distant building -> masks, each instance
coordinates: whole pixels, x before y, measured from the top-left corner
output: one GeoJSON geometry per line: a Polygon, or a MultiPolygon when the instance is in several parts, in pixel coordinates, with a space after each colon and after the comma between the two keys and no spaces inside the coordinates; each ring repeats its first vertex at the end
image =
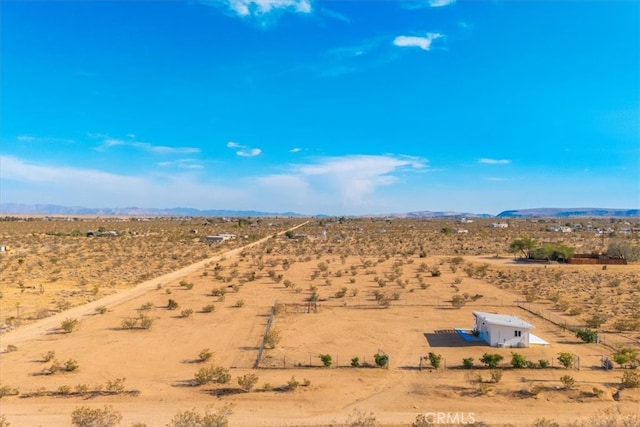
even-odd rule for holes
{"type": "Polygon", "coordinates": [[[224,233],[220,233],[222,234],[213,235],[209,235],[205,237],[205,242],[208,244],[218,243],[227,240],[236,238],[236,234],[224,233]]]}
{"type": "Polygon", "coordinates": [[[515,316],[474,311],[473,313],[474,319],[474,331],[479,332],[479,337],[493,347],[528,347],[530,343],[530,330],[534,329],[534,326],[522,320],[515,316]]]}
{"type": "Polygon", "coordinates": [[[508,228],[508,223],[502,222],[500,223],[493,223],[491,224],[491,228],[508,228]]]}

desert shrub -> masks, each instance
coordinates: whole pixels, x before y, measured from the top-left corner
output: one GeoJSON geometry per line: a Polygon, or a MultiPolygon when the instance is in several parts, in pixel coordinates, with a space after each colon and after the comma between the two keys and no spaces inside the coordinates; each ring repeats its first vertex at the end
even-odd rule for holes
{"type": "Polygon", "coordinates": [[[73,426],[78,427],[112,427],[118,425],[122,419],[122,415],[110,406],[104,406],[102,409],[98,408],[93,409],[86,406],[81,406],[73,410],[71,414],[71,421],[73,426]]]}
{"type": "Polygon", "coordinates": [[[173,299],[169,299],[167,305],[167,309],[172,310],[176,310],[179,306],[179,304],[173,299]]]}
{"type": "Polygon", "coordinates": [[[494,354],[484,353],[480,361],[490,368],[496,368],[500,362],[501,361],[502,361],[504,357],[502,355],[498,354],[494,354]]]}
{"type": "Polygon", "coordinates": [[[622,367],[628,366],[633,367],[638,360],[638,351],[632,348],[624,347],[620,347],[612,356],[613,360],[617,363],[622,367]]]}
{"type": "Polygon", "coordinates": [[[621,383],[626,388],[636,388],[640,387],[640,372],[636,371],[625,371],[623,373],[621,383]]]}
{"type": "Polygon", "coordinates": [[[287,389],[285,390],[291,391],[295,390],[300,384],[295,378],[295,376],[292,376],[290,380],[287,383],[285,388],[287,389]]]}
{"type": "Polygon", "coordinates": [[[602,315],[594,314],[585,320],[586,325],[590,328],[600,328],[602,325],[606,320],[602,315]]]}
{"type": "Polygon", "coordinates": [[[441,366],[442,362],[442,355],[431,352],[430,351],[426,357],[429,361],[431,365],[434,369],[438,369],[441,366]]]}
{"type": "Polygon", "coordinates": [[[6,385],[4,386],[0,386],[0,398],[10,396],[18,395],[19,391],[16,389],[6,385]]]}
{"type": "Polygon", "coordinates": [[[194,310],[190,308],[188,309],[186,309],[182,310],[181,315],[181,317],[186,318],[188,318],[193,314],[194,310]]]}
{"type": "Polygon", "coordinates": [[[367,413],[354,409],[353,413],[349,415],[344,426],[347,427],[379,427],[381,424],[377,422],[376,417],[374,413],[367,413]]]}
{"type": "Polygon", "coordinates": [[[42,362],[46,363],[49,362],[54,359],[55,355],[55,351],[51,350],[46,353],[42,355],[42,362]]]}
{"type": "Polygon", "coordinates": [[[105,390],[112,393],[120,393],[124,391],[125,389],[125,384],[126,378],[122,377],[123,378],[117,378],[113,380],[107,380],[107,381],[105,385],[105,390]]]}
{"type": "Polygon", "coordinates": [[[330,367],[332,364],[332,358],[330,354],[320,354],[319,357],[325,367],[330,367]]]}
{"type": "Polygon", "coordinates": [[[275,328],[271,328],[264,336],[264,343],[267,348],[271,348],[272,349],[276,347],[279,343],[281,339],[280,333],[278,329],[275,328]]]}
{"type": "Polygon", "coordinates": [[[0,427],[9,427],[11,424],[7,419],[5,415],[0,415],[0,427]]]}
{"type": "Polygon", "coordinates": [[[557,360],[561,363],[560,364],[563,366],[568,369],[569,368],[573,365],[575,361],[575,357],[572,353],[562,352],[558,354],[557,360]]]}
{"type": "Polygon", "coordinates": [[[538,362],[540,368],[548,368],[550,364],[548,360],[544,359],[540,359],[538,362]]]}
{"type": "Polygon", "coordinates": [[[520,369],[524,368],[527,366],[527,362],[524,356],[523,355],[518,353],[513,352],[511,353],[512,355],[511,364],[513,368],[520,369]]]}
{"type": "Polygon", "coordinates": [[[248,392],[251,391],[259,379],[257,375],[255,374],[246,374],[242,376],[239,376],[237,379],[238,385],[244,390],[248,392]]]}
{"type": "Polygon", "coordinates": [[[351,359],[351,367],[360,367],[359,357],[355,357],[351,359]]]}
{"type": "Polygon", "coordinates": [[[208,304],[202,308],[202,312],[205,313],[210,313],[214,311],[215,310],[215,306],[211,304],[208,304]]]}
{"type": "Polygon", "coordinates": [[[78,324],[79,323],[77,319],[67,318],[61,322],[60,329],[62,329],[65,333],[69,333],[73,331],[77,328],[78,324]]]}
{"type": "Polygon", "coordinates": [[[491,381],[494,383],[499,383],[503,375],[503,371],[500,369],[491,369],[490,372],[491,381]]]}
{"type": "Polygon", "coordinates": [[[554,421],[544,418],[537,418],[531,425],[531,427],[560,427],[560,424],[554,421]]]}
{"type": "Polygon", "coordinates": [[[64,371],[69,372],[71,372],[77,370],[79,367],[79,365],[77,361],[73,359],[68,359],[64,364],[64,371]]]}
{"type": "Polygon", "coordinates": [[[463,307],[466,303],[466,301],[464,297],[460,295],[454,295],[451,300],[451,305],[455,308],[459,309],[463,307]]]}
{"type": "Polygon", "coordinates": [[[151,302],[146,302],[137,309],[140,311],[147,311],[152,309],[153,307],[153,303],[151,302]]]}
{"type": "Polygon", "coordinates": [[[145,315],[140,315],[138,321],[139,319],[139,327],[142,329],[150,329],[153,324],[154,320],[150,317],[145,315]]]}
{"type": "Polygon", "coordinates": [[[95,313],[100,314],[105,314],[107,312],[107,308],[104,306],[100,306],[95,308],[95,313]]]}
{"type": "Polygon", "coordinates": [[[375,354],[374,355],[374,360],[377,366],[382,367],[387,367],[389,358],[388,355],[384,354],[377,353],[375,354]]]}
{"type": "Polygon", "coordinates": [[[199,352],[197,361],[200,362],[204,362],[210,360],[213,355],[213,354],[208,347],[204,349],[199,352]]]}
{"type": "Polygon", "coordinates": [[[231,377],[229,370],[221,366],[212,366],[208,367],[204,367],[197,371],[195,375],[194,374],[196,385],[203,385],[213,383],[221,384],[225,384],[230,381],[231,377]]]}
{"type": "Polygon", "coordinates": [[[202,415],[194,409],[185,411],[181,411],[174,415],[167,427],[228,427],[228,416],[232,414],[232,408],[229,404],[217,411],[208,408],[202,415]]]}
{"type": "Polygon", "coordinates": [[[466,369],[472,369],[474,365],[473,360],[474,362],[474,359],[470,357],[471,358],[463,358],[462,363],[463,368],[466,369]]]}
{"type": "Polygon", "coordinates": [[[239,300],[238,299],[234,305],[234,307],[239,308],[243,307],[245,304],[244,300],[240,299],[239,300]]]}
{"type": "Polygon", "coordinates": [[[581,329],[577,331],[576,332],[576,337],[580,338],[583,341],[587,343],[593,343],[597,342],[598,338],[598,334],[597,332],[590,329],[581,329]]]}
{"type": "Polygon", "coordinates": [[[335,298],[343,298],[346,294],[348,290],[348,288],[346,287],[342,287],[340,290],[335,293],[335,298]]]}
{"type": "Polygon", "coordinates": [[[564,387],[564,388],[568,389],[571,388],[575,385],[575,381],[573,377],[568,375],[564,375],[560,377],[560,380],[564,387]]]}

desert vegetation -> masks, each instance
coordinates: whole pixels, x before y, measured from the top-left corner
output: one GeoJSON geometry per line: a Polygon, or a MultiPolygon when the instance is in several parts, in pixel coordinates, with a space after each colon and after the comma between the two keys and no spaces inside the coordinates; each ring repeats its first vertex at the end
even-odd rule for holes
{"type": "MultiPolygon", "coordinates": [[[[335,409],[355,402],[373,402],[347,424],[348,411],[333,416],[345,425],[411,425],[428,401],[445,409],[455,409],[451,402],[461,403],[479,415],[478,422],[498,424],[517,416],[523,426],[548,413],[540,402],[552,401],[565,416],[555,422],[567,424],[617,403],[624,410],[640,403],[637,373],[640,332],[636,307],[640,304],[640,275],[637,265],[569,265],[549,258],[543,263],[524,264],[510,245],[519,238],[573,248],[576,253],[606,253],[613,244],[638,245],[638,236],[618,233],[618,219],[581,220],[585,230],[571,233],[548,231],[557,220],[510,220],[508,229],[491,229],[489,219],[462,224],[455,220],[382,219],[382,218],[263,219],[240,225],[219,219],[157,219],[152,221],[87,221],[86,229],[116,229],[119,236],[88,237],[62,230],[75,226],[81,231],[86,220],[62,222],[58,233],[32,231],[41,227],[56,230],[58,221],[15,222],[30,241],[17,244],[8,240],[9,251],[0,255],[2,298],[0,300],[7,339],[37,320],[36,312],[57,313],[56,322],[36,341],[3,341],[1,381],[8,421],[16,424],[14,402],[59,402],[59,396],[86,406],[82,399],[92,396],[91,410],[102,409],[108,403],[121,412],[123,425],[143,421],[155,426],[192,420],[202,426],[213,395],[235,409],[225,416],[231,425],[254,425],[256,404],[272,425],[310,422],[321,425],[335,409]],[[453,328],[471,328],[474,310],[515,314],[536,326],[535,333],[552,344],[511,350],[466,343],[453,328]],[[130,291],[135,284],[197,261],[207,260],[197,269],[181,277],[171,277],[113,306],[101,298],[130,291]],[[211,247],[202,241],[202,233],[233,232],[239,237],[211,247]],[[506,408],[503,419],[491,400],[526,402],[527,411],[506,408]],[[131,410],[124,401],[159,411],[156,420],[146,421],[131,410]],[[180,406],[151,403],[159,393],[181,403],[180,406]],[[74,305],[96,301],[89,312],[72,312],[74,305]],[[604,235],[586,231],[588,221],[592,228],[613,229],[604,235]],[[55,282],[37,279],[59,268],[55,282]],[[277,234],[296,224],[307,223],[290,233],[277,234]],[[117,253],[127,241],[128,258],[117,253]],[[264,236],[261,245],[243,246],[264,236]],[[88,280],[82,284],[74,280],[81,275],[88,280]],[[316,413],[300,408],[319,407],[316,413]],[[373,415],[368,409],[385,408],[373,415]],[[178,251],[176,260],[166,254],[178,251]],[[469,233],[455,233],[463,226],[469,233]]],[[[55,425],[69,425],[69,412],[63,417],[48,413],[55,425]]],[[[1,228],[5,240],[17,233],[11,228],[1,228]]]]}

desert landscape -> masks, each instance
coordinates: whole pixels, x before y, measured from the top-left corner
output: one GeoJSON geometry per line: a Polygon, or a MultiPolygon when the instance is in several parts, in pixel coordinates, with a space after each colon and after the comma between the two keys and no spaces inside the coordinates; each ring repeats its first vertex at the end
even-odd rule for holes
{"type": "Polygon", "coordinates": [[[570,246],[578,253],[604,253],[614,241],[639,246],[637,219],[595,218],[510,219],[495,228],[496,219],[325,218],[220,218],[8,217],[0,223],[0,324],[0,409],[3,426],[117,425],[140,426],[232,425],[237,426],[424,426],[428,425],[551,426],[640,425],[640,314],[640,270],[636,261],[623,265],[582,265],[552,262],[526,263],[508,248],[514,240],[526,238],[570,246]],[[472,331],[475,311],[513,315],[535,326],[534,334],[549,344],[524,348],[495,348],[456,331],[472,331]],[[211,235],[228,235],[224,242],[206,243],[211,235]],[[571,225],[572,232],[557,231],[571,225]],[[90,423],[99,417],[105,424],[90,423]]]}

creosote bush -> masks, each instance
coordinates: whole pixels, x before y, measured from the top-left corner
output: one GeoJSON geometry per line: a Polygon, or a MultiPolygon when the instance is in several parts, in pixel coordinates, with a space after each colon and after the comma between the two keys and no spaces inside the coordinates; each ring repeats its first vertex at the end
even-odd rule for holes
{"type": "Polygon", "coordinates": [[[190,410],[181,411],[174,415],[167,427],[228,427],[228,418],[232,413],[232,405],[226,405],[215,412],[212,408],[205,409],[204,414],[200,414],[195,408],[190,410]]]}
{"type": "Polygon", "coordinates": [[[102,409],[98,408],[93,409],[93,408],[85,406],[75,408],[71,415],[71,422],[74,427],[112,427],[118,425],[122,419],[122,415],[110,406],[104,406],[102,409]]]}
{"type": "Polygon", "coordinates": [[[79,323],[77,319],[67,318],[61,322],[60,328],[63,332],[68,333],[69,333],[77,329],[78,323],[79,323]]]}
{"type": "Polygon", "coordinates": [[[243,390],[248,392],[252,390],[257,382],[258,382],[259,378],[256,374],[246,374],[242,376],[239,376],[237,379],[238,384],[243,390]]]}
{"type": "Polygon", "coordinates": [[[229,370],[221,366],[212,366],[208,367],[204,367],[197,371],[195,375],[195,383],[198,385],[203,385],[212,383],[221,384],[225,384],[229,382],[231,378],[231,373],[230,375],[229,370]]]}

